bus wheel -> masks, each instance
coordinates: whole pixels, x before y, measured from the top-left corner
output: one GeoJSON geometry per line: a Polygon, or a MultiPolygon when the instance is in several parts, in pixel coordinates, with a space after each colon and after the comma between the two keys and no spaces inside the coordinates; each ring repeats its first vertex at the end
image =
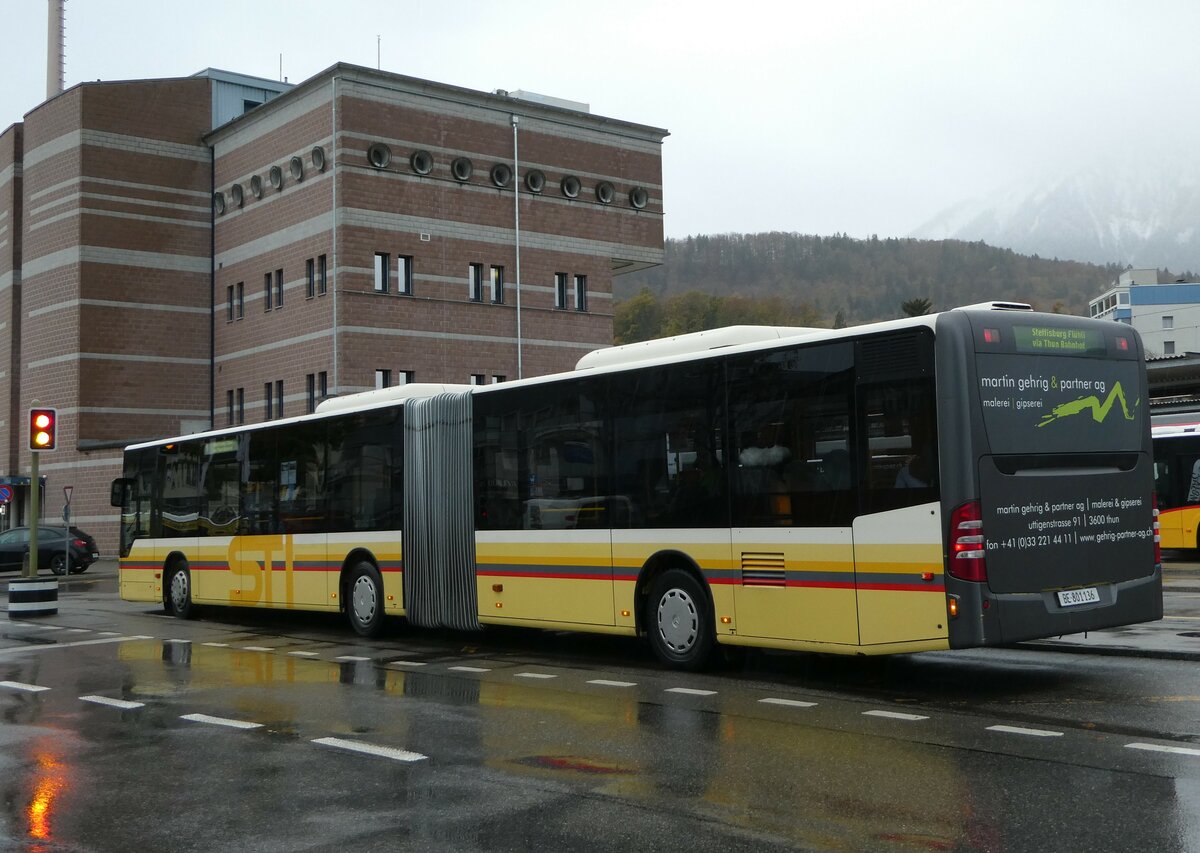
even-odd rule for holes
{"type": "Polygon", "coordinates": [[[691,574],[681,569],[672,569],[663,573],[653,582],[647,603],[646,624],[651,645],[657,657],[663,662],[673,667],[691,671],[702,669],[707,664],[715,643],[712,622],[704,590],[691,574]]]}
{"type": "Polygon", "coordinates": [[[190,619],[194,614],[195,609],[192,602],[191,595],[190,573],[186,565],[177,563],[168,571],[165,598],[164,602],[166,612],[182,619],[190,619]]]}
{"type": "Polygon", "coordinates": [[[379,572],[373,565],[367,562],[360,562],[351,571],[347,587],[346,605],[348,618],[354,630],[360,635],[366,637],[376,637],[382,632],[384,624],[383,590],[379,572]]]}

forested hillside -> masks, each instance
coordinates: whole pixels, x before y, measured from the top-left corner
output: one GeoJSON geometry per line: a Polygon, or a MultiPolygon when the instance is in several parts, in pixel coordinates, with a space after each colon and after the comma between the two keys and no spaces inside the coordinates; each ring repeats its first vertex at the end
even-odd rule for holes
{"type": "Polygon", "coordinates": [[[697,323],[762,322],[795,325],[848,325],[903,316],[902,303],[928,299],[932,311],[994,299],[1028,302],[1041,310],[1086,314],[1088,300],[1104,291],[1120,274],[1123,268],[1032,257],[978,243],[905,239],[854,239],[840,234],[829,237],[775,232],[702,236],[667,241],[663,266],[614,278],[618,343],[697,330],[697,323]],[[645,289],[646,293],[637,303],[628,303],[645,289]]]}

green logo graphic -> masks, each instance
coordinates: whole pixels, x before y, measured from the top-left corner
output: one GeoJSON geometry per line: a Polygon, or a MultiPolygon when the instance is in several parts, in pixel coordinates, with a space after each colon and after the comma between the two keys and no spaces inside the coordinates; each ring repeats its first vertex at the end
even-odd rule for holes
{"type": "Polygon", "coordinates": [[[1103,404],[1095,394],[1058,405],[1049,413],[1043,416],[1042,421],[1038,424],[1039,428],[1047,425],[1059,419],[1080,414],[1090,409],[1093,421],[1097,423],[1103,423],[1118,400],[1125,420],[1133,420],[1135,416],[1130,410],[1125,398],[1121,384],[1117,380],[1103,404]]]}

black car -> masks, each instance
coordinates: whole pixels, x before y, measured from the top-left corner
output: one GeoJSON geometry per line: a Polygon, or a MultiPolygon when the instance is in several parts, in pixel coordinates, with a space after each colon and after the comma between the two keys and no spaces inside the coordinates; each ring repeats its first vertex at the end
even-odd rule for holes
{"type": "MultiPolygon", "coordinates": [[[[56,575],[65,574],[67,565],[66,531],[61,527],[38,527],[38,569],[48,569],[56,575]]],[[[0,571],[22,569],[24,556],[30,547],[30,527],[16,527],[0,534],[0,571]]],[[[70,538],[70,569],[72,574],[83,572],[98,559],[99,553],[93,537],[72,526],[70,538]]]]}

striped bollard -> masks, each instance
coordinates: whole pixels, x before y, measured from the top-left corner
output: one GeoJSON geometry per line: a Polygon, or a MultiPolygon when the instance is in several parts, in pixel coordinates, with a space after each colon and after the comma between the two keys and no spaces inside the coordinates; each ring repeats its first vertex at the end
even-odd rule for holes
{"type": "Polygon", "coordinates": [[[55,615],[58,611],[58,595],[59,581],[55,578],[50,579],[34,577],[32,578],[15,578],[9,581],[8,592],[8,611],[10,618],[20,618],[55,615]]]}

